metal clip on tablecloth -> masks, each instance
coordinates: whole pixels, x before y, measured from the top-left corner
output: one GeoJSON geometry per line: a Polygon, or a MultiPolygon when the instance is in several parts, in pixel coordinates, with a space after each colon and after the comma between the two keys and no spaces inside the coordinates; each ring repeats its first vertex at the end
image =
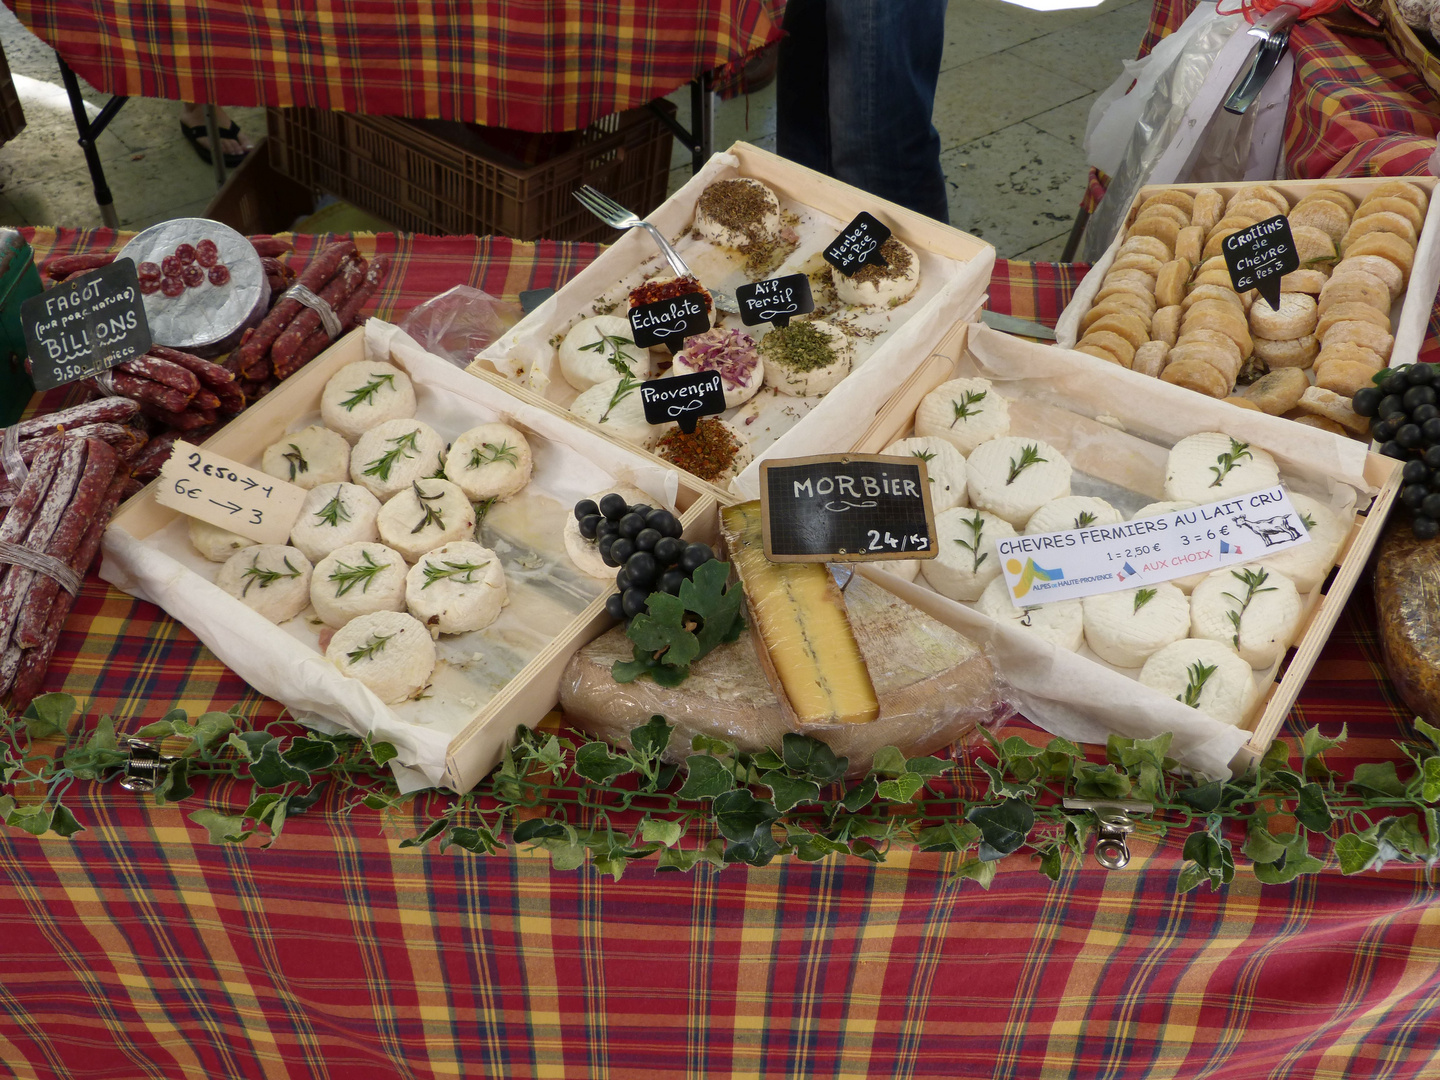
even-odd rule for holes
{"type": "Polygon", "coordinates": [[[128,739],[127,744],[128,755],[121,784],[123,789],[139,792],[153,791],[164,778],[169,768],[178,758],[161,752],[156,744],[144,740],[128,739]]]}
{"type": "Polygon", "coordinates": [[[1131,856],[1126,839],[1136,828],[1136,823],[1129,818],[1130,813],[1150,813],[1153,809],[1152,803],[1126,800],[1097,800],[1068,798],[1063,801],[1064,808],[1090,810],[1095,816],[1099,825],[1094,857],[1107,870],[1123,869],[1129,863],[1131,856]]]}

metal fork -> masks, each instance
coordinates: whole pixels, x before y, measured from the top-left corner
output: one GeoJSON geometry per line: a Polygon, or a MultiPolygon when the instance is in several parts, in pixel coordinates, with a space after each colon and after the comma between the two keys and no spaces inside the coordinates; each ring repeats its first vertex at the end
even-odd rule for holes
{"type": "MultiPolygon", "coordinates": [[[[677,275],[685,277],[695,277],[682,258],[658,228],[589,185],[583,185],[573,193],[577,200],[596,217],[617,229],[644,228],[659,247],[666,260],[677,275]]],[[[739,311],[734,293],[721,289],[707,287],[717,309],[733,314],[739,311]]]]}

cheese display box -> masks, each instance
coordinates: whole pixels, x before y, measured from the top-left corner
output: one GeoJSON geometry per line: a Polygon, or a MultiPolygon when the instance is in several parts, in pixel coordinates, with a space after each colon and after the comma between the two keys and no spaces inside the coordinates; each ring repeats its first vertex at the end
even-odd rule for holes
{"type": "Polygon", "coordinates": [[[390,741],[411,773],[407,785],[442,784],[465,792],[491,770],[518,724],[534,725],[555,704],[562,670],[574,651],[610,625],[604,602],[613,588],[569,538],[576,502],[615,491],[679,517],[674,531],[714,522],[715,499],[682,474],[432,356],[394,327],[374,319],[345,337],[202,445],[204,449],[310,488],[288,545],[258,546],[157,503],[163,476],[129,501],[106,532],[101,576],[125,591],[156,603],[194,632],[228,667],[304,721],[390,741]]]}
{"type": "Polygon", "coordinates": [[[750,498],[758,492],[758,460],[824,452],[847,442],[857,427],[863,427],[956,322],[977,318],[994,264],[994,248],[968,235],[741,142],[715,157],[648,218],[672,242],[701,285],[732,291],[748,283],[795,274],[805,274],[817,309],[777,332],[769,322],[745,328],[738,315],[711,310],[712,329],[689,339],[673,365],[664,346],[641,350],[630,339],[627,306],[674,273],[643,229],[633,228],[527,317],[480,354],[469,370],[500,376],[561,412],[685,465],[691,452],[665,431],[645,424],[633,385],[621,382],[621,364],[639,378],[702,370],[721,371],[728,406],[718,419],[703,422],[722,448],[699,456],[716,492],[731,488],[750,498]],[[862,210],[876,216],[894,232],[881,251],[893,251],[888,269],[841,280],[822,256],[824,250],[862,210]]]}
{"type": "MultiPolygon", "coordinates": [[[[885,584],[904,600],[986,646],[1022,713],[1053,732],[1081,741],[1104,742],[1107,732],[1142,738],[1173,731],[1170,755],[1211,777],[1245,769],[1276,737],[1377,540],[1400,483],[1400,463],[1347,438],[1200,396],[1085,354],[1022,341],[982,327],[960,327],[965,340],[930,356],[851,449],[925,455],[935,492],[941,555],[930,564],[863,564],[860,573],[885,584]],[[1107,593],[1023,607],[1012,602],[1000,566],[998,540],[1107,526],[1091,536],[1133,536],[1099,575],[1118,578],[1107,593]],[[1304,543],[1292,521],[1288,549],[1250,561],[1247,550],[1262,552],[1286,539],[1276,509],[1249,513],[1252,527],[1227,534],[1236,561],[1176,579],[1158,572],[1149,589],[1121,588],[1124,576],[1163,558],[1184,567],[1201,558],[1175,544],[1182,538],[1128,524],[1277,486],[1282,487],[1310,539],[1304,543]]],[[[1034,577],[1050,583],[1069,562],[1036,546],[1034,577]]]]}
{"type": "Polygon", "coordinates": [[[1057,343],[1209,396],[1356,438],[1368,439],[1368,424],[1350,408],[1349,398],[1382,368],[1414,362],[1424,338],[1440,276],[1440,228],[1433,176],[1414,176],[1145,187],[1138,193],[1122,229],[1080,285],[1057,325],[1057,343]],[[1252,290],[1236,294],[1221,251],[1223,239],[1281,213],[1290,225],[1297,268],[1281,277],[1278,311],[1252,290]]]}

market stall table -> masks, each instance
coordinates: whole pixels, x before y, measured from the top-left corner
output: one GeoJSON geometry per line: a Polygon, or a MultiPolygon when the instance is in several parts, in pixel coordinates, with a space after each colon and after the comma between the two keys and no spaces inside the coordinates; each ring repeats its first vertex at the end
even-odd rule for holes
{"type": "MultiPolygon", "coordinates": [[[[545,853],[509,849],[489,857],[403,850],[374,811],[349,808],[333,788],[268,850],[212,846],[186,815],[199,806],[242,808],[250,785],[225,780],[178,805],[157,806],[114,785],[75,784],[65,799],[89,830],[67,840],[0,831],[1,1059],[21,1076],[444,1076],[840,1075],[967,1076],[1376,1076],[1426,1076],[1440,1063],[1440,932],[1424,873],[1401,869],[1349,879],[1335,870],[1265,889],[1243,874],[1222,892],[1178,894],[1179,840],[1137,844],[1131,869],[1113,874],[1088,863],[1053,886],[1022,858],[1007,861],[988,892],[953,880],[955,856],[894,849],[882,867],[855,858],[664,875],[639,862],[617,883],[593,870],[553,871],[545,853]]],[[[46,681],[132,731],[176,706],[195,712],[237,704],[256,727],[280,715],[159,609],[115,591],[89,575],[46,681]]],[[[1413,735],[1379,662],[1369,585],[1355,593],[1286,729],[1291,740],[1312,724],[1351,735],[1327,760],[1344,775],[1359,761],[1403,760],[1391,740],[1413,735]]],[[[596,254],[596,246],[384,235],[356,238],[364,254],[393,253],[397,264],[374,312],[389,319],[458,281],[504,296],[564,282],[596,254]]],[[[991,286],[993,308],[1052,323],[1085,267],[1000,262],[991,286]]],[[[114,233],[35,230],[36,256],[112,246],[114,233]]],[[[961,785],[982,793],[986,780],[968,759],[958,770],[961,785]]],[[[1048,736],[1019,719],[1003,730],[1042,744],[1048,736]]],[[[422,806],[399,825],[412,836],[429,817],[422,806]]],[[[295,237],[301,257],[326,238],[295,237]]]]}

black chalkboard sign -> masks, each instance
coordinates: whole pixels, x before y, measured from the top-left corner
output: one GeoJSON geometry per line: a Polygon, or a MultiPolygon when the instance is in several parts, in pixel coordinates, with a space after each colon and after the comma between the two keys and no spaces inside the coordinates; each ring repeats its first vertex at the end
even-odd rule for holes
{"type": "Polygon", "coordinates": [[[699,418],[723,412],[726,407],[722,377],[718,371],[702,371],[646,381],[640,387],[641,397],[647,423],[654,425],[677,422],[685,434],[694,433],[699,418]]]}
{"type": "Polygon", "coordinates": [[[42,391],[99,374],[125,361],[142,355],[153,345],[133,260],[126,258],[68,280],[22,303],[20,313],[27,351],[33,365],[33,379],[36,389],[42,391]]]}
{"type": "Polygon", "coordinates": [[[808,277],[801,272],[737,287],[736,295],[743,324],[750,327],[767,321],[782,329],[792,317],[813,311],[815,307],[808,277]]]}
{"type": "Polygon", "coordinates": [[[710,326],[707,298],[702,293],[688,293],[680,296],[656,301],[630,308],[628,313],[635,344],[642,348],[663,344],[673,353],[680,351],[685,338],[708,330],[710,326]]]}
{"type": "Polygon", "coordinates": [[[1299,269],[1299,257],[1288,220],[1284,215],[1277,215],[1229,235],[1222,242],[1222,252],[1235,290],[1240,294],[1256,288],[1272,309],[1278,310],[1281,290],[1280,277],[1299,269]]]}
{"type": "Polygon", "coordinates": [[[762,462],[760,480],[765,557],[775,562],[826,561],[872,561],[896,559],[928,559],[937,556],[933,509],[925,462],[913,456],[857,455],[829,455],[762,462]]]}
{"type": "Polygon", "coordinates": [[[824,259],[846,276],[852,276],[867,263],[883,266],[888,265],[880,253],[880,248],[891,235],[892,230],[870,214],[862,211],[846,227],[842,232],[823,252],[824,259]]]}

